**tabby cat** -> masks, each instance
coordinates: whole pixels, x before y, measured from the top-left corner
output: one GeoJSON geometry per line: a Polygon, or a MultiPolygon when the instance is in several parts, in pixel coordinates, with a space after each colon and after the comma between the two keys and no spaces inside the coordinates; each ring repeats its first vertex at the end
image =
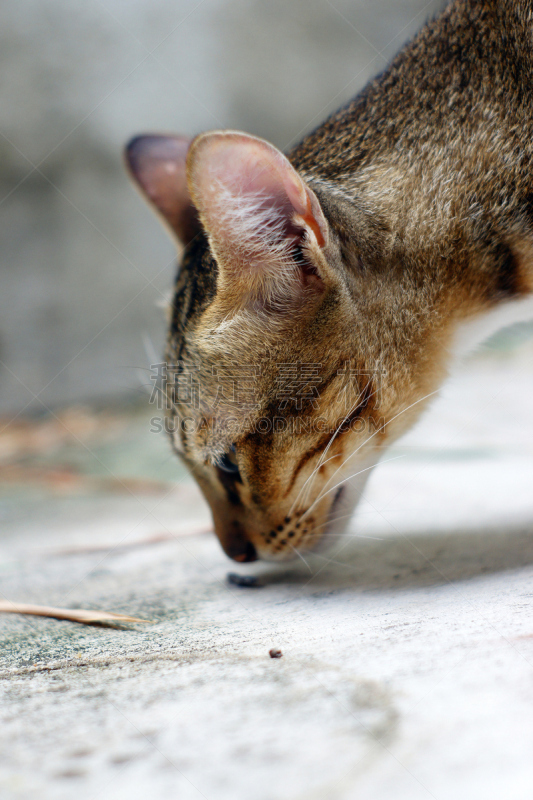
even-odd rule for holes
{"type": "Polygon", "coordinates": [[[215,530],[226,553],[236,561],[284,560],[316,547],[344,529],[372,469],[387,447],[414,423],[445,378],[452,358],[502,325],[533,316],[533,57],[533,0],[458,0],[427,26],[396,57],[387,70],[285,156],[268,142],[245,133],[222,130],[202,134],[193,139],[154,135],[135,137],[126,148],[126,161],[137,184],[184,248],[172,306],[167,351],[168,426],[175,450],[190,469],[212,509],[215,530]]]}

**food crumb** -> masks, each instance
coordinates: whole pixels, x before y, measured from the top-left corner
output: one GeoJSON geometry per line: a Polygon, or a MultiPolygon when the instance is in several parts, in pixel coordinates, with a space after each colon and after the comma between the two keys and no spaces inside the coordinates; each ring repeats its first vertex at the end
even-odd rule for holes
{"type": "Polygon", "coordinates": [[[235,573],[228,573],[227,578],[228,583],[234,585],[242,587],[255,588],[262,586],[262,584],[256,576],[250,575],[242,575],[235,573]]]}
{"type": "Polygon", "coordinates": [[[273,658],[278,659],[282,657],[282,651],[279,649],[274,648],[269,650],[269,654],[271,658],[273,658]]]}

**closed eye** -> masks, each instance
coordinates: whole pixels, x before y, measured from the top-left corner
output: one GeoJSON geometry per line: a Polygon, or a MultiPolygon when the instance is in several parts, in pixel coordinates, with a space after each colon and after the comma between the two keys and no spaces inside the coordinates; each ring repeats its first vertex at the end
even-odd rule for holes
{"type": "Polygon", "coordinates": [[[236,451],[234,446],[232,446],[229,451],[222,456],[217,461],[216,466],[225,472],[233,475],[240,480],[240,475],[239,468],[236,456],[236,451]]]}

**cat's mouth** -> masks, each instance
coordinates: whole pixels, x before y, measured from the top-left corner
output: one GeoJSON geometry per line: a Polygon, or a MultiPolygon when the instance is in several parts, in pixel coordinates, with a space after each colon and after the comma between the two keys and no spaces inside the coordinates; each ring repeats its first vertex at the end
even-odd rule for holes
{"type": "Polygon", "coordinates": [[[288,561],[301,557],[300,553],[319,551],[338,541],[337,537],[344,533],[360,494],[360,487],[352,485],[349,481],[337,486],[328,499],[325,492],[320,493],[300,510],[287,509],[285,517],[281,517],[279,506],[275,516],[267,513],[253,517],[244,513],[241,501],[237,502],[237,492],[241,485],[237,469],[229,457],[220,460],[217,470],[219,480],[235,500],[234,507],[229,510],[226,504],[215,507],[215,529],[225,552],[232,559],[239,562],[250,562],[258,559],[276,562],[288,561]]]}
{"type": "Polygon", "coordinates": [[[280,524],[276,530],[271,531],[265,542],[268,547],[259,549],[259,558],[268,561],[285,561],[297,558],[300,550],[307,551],[319,550],[324,545],[328,538],[328,534],[339,519],[339,510],[342,510],[345,491],[346,486],[340,486],[336,493],[329,510],[320,524],[320,517],[313,517],[304,515],[295,523],[290,517],[286,517],[284,521],[286,525],[280,524]]]}

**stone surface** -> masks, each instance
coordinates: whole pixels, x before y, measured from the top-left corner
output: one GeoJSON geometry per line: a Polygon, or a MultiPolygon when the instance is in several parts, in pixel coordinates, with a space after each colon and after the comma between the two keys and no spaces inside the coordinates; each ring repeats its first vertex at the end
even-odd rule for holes
{"type": "MultiPolygon", "coordinates": [[[[266,564],[230,565],[211,533],[193,533],[209,521],[196,489],[176,468],[177,483],[154,492],[134,488],[126,480],[147,470],[132,467],[136,450],[166,460],[166,442],[148,433],[149,421],[127,423],[118,437],[100,445],[94,432],[84,440],[78,419],[78,447],[96,454],[76,462],[83,476],[107,467],[123,485],[122,494],[99,486],[59,492],[36,483],[2,492],[1,595],[15,601],[102,608],[152,619],[155,624],[114,630],[37,618],[0,615],[0,796],[7,799],[71,800],[206,798],[210,800],[415,800],[419,799],[530,800],[533,783],[533,494],[532,349],[525,345],[516,352],[478,359],[446,386],[430,413],[373,474],[365,499],[347,534],[328,553],[281,567],[266,564]],[[253,590],[227,585],[229,570],[260,576],[264,585],[253,590]],[[141,544],[153,534],[171,535],[167,541],[141,544]],[[282,649],[281,659],[269,658],[271,648],[282,649]],[[120,455],[127,439],[129,460],[120,455]]],[[[57,450],[55,459],[74,462],[75,443],[57,450]]],[[[168,480],[168,464],[159,477],[168,480]]]]}

